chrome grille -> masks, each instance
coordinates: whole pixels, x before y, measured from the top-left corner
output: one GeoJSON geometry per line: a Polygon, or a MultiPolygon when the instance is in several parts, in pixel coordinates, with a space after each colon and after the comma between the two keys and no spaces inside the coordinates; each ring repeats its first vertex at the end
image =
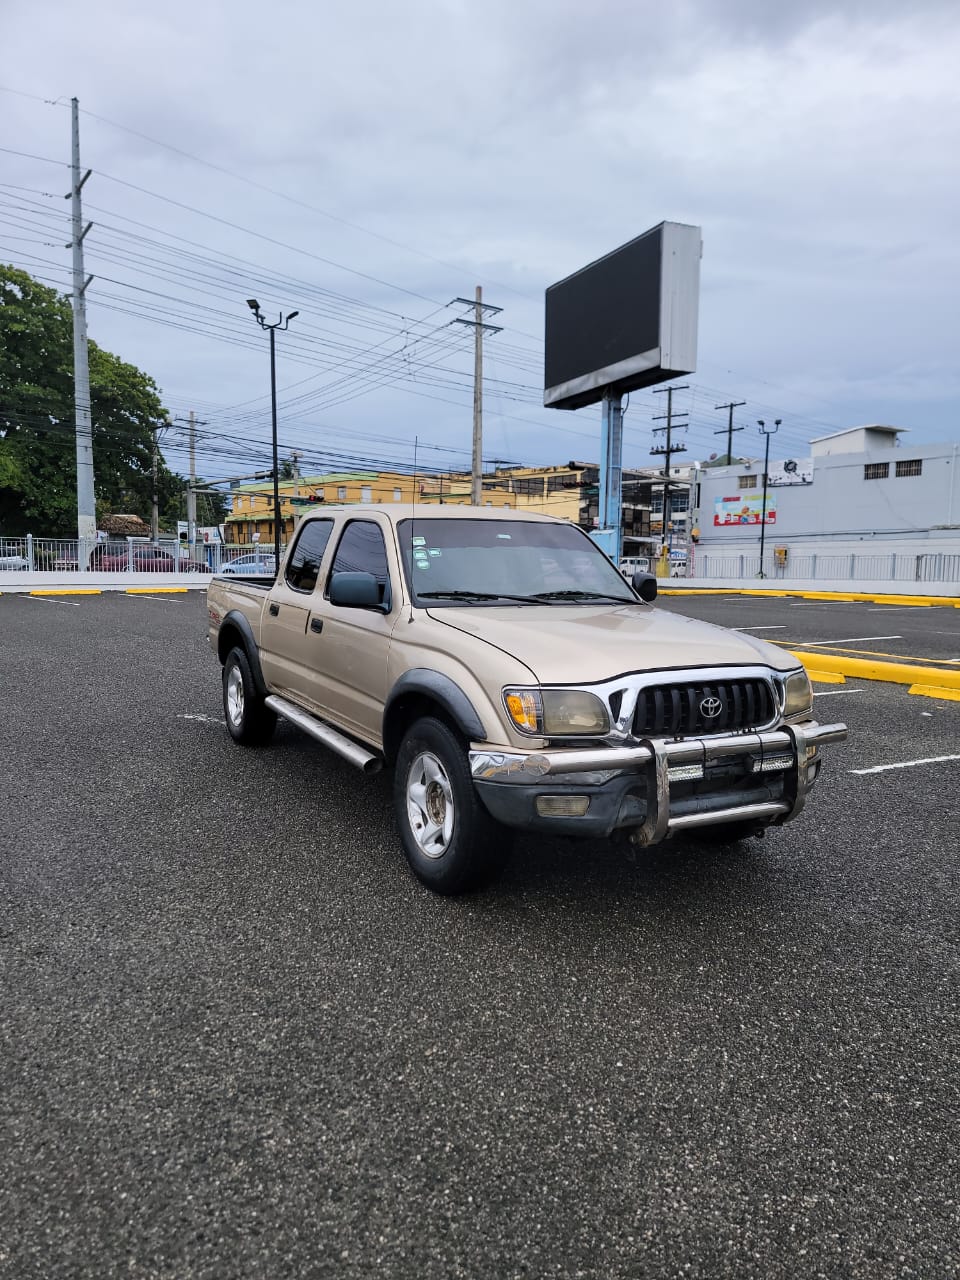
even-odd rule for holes
{"type": "Polygon", "coordinates": [[[634,715],[632,732],[635,737],[702,735],[760,728],[774,721],[776,710],[773,691],[768,681],[757,678],[701,683],[668,684],[643,688],[639,693],[634,715]]]}

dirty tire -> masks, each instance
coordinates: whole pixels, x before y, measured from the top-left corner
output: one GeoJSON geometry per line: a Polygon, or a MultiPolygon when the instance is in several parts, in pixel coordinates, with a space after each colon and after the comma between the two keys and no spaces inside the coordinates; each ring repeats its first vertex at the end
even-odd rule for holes
{"type": "Polygon", "coordinates": [[[429,716],[416,721],[405,733],[398,753],[394,775],[394,806],[404,852],[413,873],[435,893],[454,895],[484,886],[499,874],[509,853],[512,834],[489,815],[476,793],[469,771],[467,746],[447,724],[429,716]]]}
{"type": "Polygon", "coordinates": [[[269,742],[272,737],[277,721],[276,713],[265,706],[264,700],[257,692],[247,656],[241,648],[233,648],[227,656],[222,673],[223,705],[227,729],[233,739],[243,746],[262,746],[269,742]]]}

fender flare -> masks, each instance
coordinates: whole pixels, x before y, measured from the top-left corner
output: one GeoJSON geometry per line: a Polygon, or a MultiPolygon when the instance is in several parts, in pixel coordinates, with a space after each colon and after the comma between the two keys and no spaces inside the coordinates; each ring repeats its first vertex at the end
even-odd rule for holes
{"type": "Polygon", "coordinates": [[[447,675],[428,669],[416,668],[407,671],[397,680],[386,700],[383,715],[383,740],[386,748],[388,741],[388,725],[392,711],[403,698],[420,696],[428,698],[443,708],[463,734],[471,741],[486,741],[488,736],[478,713],[470,700],[460,687],[447,675]]]}
{"type": "Polygon", "coordinates": [[[223,664],[229,652],[235,645],[225,645],[221,639],[229,627],[239,632],[242,647],[246,655],[258,694],[262,697],[268,696],[269,692],[265,683],[260,662],[259,651],[251,624],[245,615],[238,610],[230,610],[220,622],[218,630],[218,656],[223,664]]]}

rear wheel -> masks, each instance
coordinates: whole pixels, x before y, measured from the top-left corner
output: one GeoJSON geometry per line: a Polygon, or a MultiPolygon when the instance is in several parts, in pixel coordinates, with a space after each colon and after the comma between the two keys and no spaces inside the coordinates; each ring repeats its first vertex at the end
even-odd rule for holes
{"type": "Polygon", "coordinates": [[[252,674],[248,658],[242,649],[234,648],[229,653],[224,664],[222,675],[223,703],[226,722],[229,733],[237,743],[247,746],[258,746],[266,744],[272,737],[277,721],[276,713],[266,707],[262,696],[258,693],[252,674]]]}
{"type": "Polygon", "coordinates": [[[491,817],[478,798],[470,775],[465,744],[444,722],[427,716],[415,722],[405,734],[398,753],[394,778],[394,805],[404,853],[415,876],[436,892],[452,896],[487,884],[499,873],[510,851],[510,833],[491,817]]]}

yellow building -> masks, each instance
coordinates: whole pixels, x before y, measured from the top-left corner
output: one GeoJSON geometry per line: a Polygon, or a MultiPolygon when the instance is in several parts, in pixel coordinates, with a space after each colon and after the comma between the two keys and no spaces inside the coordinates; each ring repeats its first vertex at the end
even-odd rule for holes
{"type": "MultiPolygon", "coordinates": [[[[415,477],[408,473],[355,471],[306,476],[279,482],[282,542],[291,538],[298,516],[323,504],[407,503],[471,505],[471,477],[469,473],[432,473],[415,477]]],[[[484,475],[482,483],[482,505],[550,514],[578,523],[584,499],[586,464],[567,466],[499,468],[493,473],[484,475]]],[[[231,490],[231,510],[225,520],[225,542],[232,544],[273,544],[273,490],[270,478],[236,487],[231,490]]]]}

